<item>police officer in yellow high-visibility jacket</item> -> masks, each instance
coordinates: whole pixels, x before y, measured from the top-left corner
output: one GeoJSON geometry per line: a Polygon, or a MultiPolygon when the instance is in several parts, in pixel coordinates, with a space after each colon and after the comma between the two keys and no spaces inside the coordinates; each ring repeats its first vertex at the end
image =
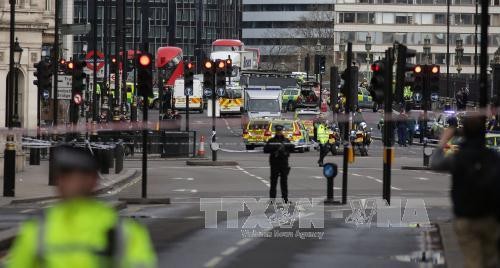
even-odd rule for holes
{"type": "Polygon", "coordinates": [[[330,150],[330,147],[328,143],[329,141],[329,130],[325,123],[320,123],[317,129],[317,139],[319,143],[320,151],[320,157],[318,161],[318,166],[323,166],[323,160],[330,150]]]}
{"type": "Polygon", "coordinates": [[[58,191],[62,198],[61,202],[46,210],[39,216],[23,224],[7,258],[5,267],[26,268],[34,267],[47,268],[56,268],[60,267],[79,268],[107,267],[126,268],[156,267],[156,259],[147,230],[137,223],[129,219],[121,219],[114,209],[90,196],[97,183],[98,176],[97,169],[97,163],[89,150],[65,146],[57,147],[55,155],[55,166],[58,191]]]}

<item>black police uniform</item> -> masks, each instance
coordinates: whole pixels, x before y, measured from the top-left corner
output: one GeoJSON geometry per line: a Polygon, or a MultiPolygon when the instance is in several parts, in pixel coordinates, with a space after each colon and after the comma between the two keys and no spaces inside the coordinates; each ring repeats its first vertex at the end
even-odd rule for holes
{"type": "MultiPolygon", "coordinates": [[[[282,178],[280,181],[280,185],[282,196],[284,202],[288,202],[288,192],[287,177],[289,173],[290,169],[288,162],[288,160],[290,153],[294,148],[294,145],[290,143],[290,141],[282,135],[276,135],[269,140],[264,147],[264,152],[270,154],[269,161],[271,168],[271,173],[270,198],[272,199],[276,198],[276,192],[278,177],[282,178]]],[[[282,126],[276,126],[275,129],[280,132],[283,128],[282,126]]]]}

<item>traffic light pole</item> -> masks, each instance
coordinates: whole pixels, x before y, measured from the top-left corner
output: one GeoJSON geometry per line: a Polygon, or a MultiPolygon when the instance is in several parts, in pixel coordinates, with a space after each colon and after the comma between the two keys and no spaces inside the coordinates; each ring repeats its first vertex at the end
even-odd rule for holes
{"type": "MultiPolygon", "coordinates": [[[[211,138],[212,144],[216,143],[216,85],[214,85],[212,93],[212,140],[211,138]]],[[[217,161],[217,151],[212,149],[212,161],[217,161]]],[[[215,76],[214,81],[217,81],[217,78],[215,73],[215,76]]]]}
{"type": "Polygon", "coordinates": [[[383,197],[390,205],[391,191],[391,172],[392,160],[394,148],[392,147],[394,131],[394,125],[392,115],[393,91],[392,84],[393,78],[393,74],[392,67],[394,63],[393,53],[393,49],[389,48],[385,53],[385,82],[386,88],[384,96],[384,132],[383,139],[384,147],[383,180],[383,197]]]}
{"type": "MultiPolygon", "coordinates": [[[[342,192],[342,204],[347,204],[347,193],[348,175],[349,153],[351,149],[351,145],[349,140],[350,130],[352,126],[352,117],[350,109],[351,98],[352,94],[346,94],[345,114],[347,119],[344,124],[344,138],[343,136],[344,144],[343,167],[342,192]]],[[[351,79],[352,57],[353,59],[352,50],[352,43],[348,41],[347,48],[347,57],[345,75],[346,73],[346,78],[344,86],[348,90],[353,88],[351,79]]]]}
{"type": "Polygon", "coordinates": [[[97,112],[99,105],[98,106],[97,89],[97,15],[98,9],[97,4],[97,0],[93,0],[92,16],[93,18],[92,27],[91,25],[93,52],[93,77],[92,100],[92,121],[97,123],[98,119],[98,110],[97,112]]]}
{"type": "MultiPolygon", "coordinates": [[[[142,156],[142,186],[141,184],[142,195],[141,195],[143,199],[147,198],[147,183],[148,179],[147,166],[147,152],[148,128],[147,130],[149,99],[147,94],[143,94],[143,134],[142,145],[143,149],[142,156]]],[[[141,5],[142,27],[142,33],[143,51],[147,53],[149,49],[149,45],[147,37],[147,31],[149,27],[149,9],[148,0],[141,0],[141,5]]]]}
{"type": "MultiPolygon", "coordinates": [[[[53,76],[54,80],[53,85],[53,126],[57,126],[58,108],[58,82],[59,60],[59,38],[60,18],[59,18],[61,11],[61,5],[60,0],[55,0],[55,24],[54,35],[53,56],[53,60],[52,64],[53,70],[53,76]]],[[[51,184],[49,181],[49,185],[54,185],[56,184],[51,184]]]]}

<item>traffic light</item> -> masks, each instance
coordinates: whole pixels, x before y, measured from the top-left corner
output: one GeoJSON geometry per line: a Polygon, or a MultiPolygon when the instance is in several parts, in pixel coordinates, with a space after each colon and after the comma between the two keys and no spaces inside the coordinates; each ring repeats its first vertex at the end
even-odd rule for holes
{"type": "Polygon", "coordinates": [[[322,55],[319,58],[319,68],[320,74],[325,74],[326,68],[326,56],[322,55]]]}
{"type": "Polygon", "coordinates": [[[86,66],[86,62],[84,61],[78,61],[76,60],[72,62],[73,67],[72,78],[72,85],[73,91],[81,94],[82,91],[84,91],[84,79],[86,78],[86,74],[84,72],[84,67],[86,66]]]}
{"type": "Polygon", "coordinates": [[[322,55],[315,55],[315,61],[314,72],[316,75],[320,74],[324,74],[326,70],[326,56],[322,55]]]}
{"type": "Polygon", "coordinates": [[[374,62],[371,66],[371,70],[373,73],[371,81],[371,85],[369,90],[373,100],[374,101],[379,104],[382,104],[384,101],[384,93],[387,87],[386,79],[385,78],[386,74],[385,61],[381,60],[379,60],[374,62]]]}
{"type": "Polygon", "coordinates": [[[34,75],[37,79],[32,83],[37,86],[40,93],[44,91],[50,91],[52,87],[52,64],[45,60],[43,60],[39,62],[34,64],[34,68],[36,68],[34,75]]]}
{"type": "Polygon", "coordinates": [[[415,64],[409,63],[407,60],[416,56],[416,50],[410,49],[400,43],[398,46],[396,77],[395,99],[398,103],[402,103],[404,100],[404,90],[406,79],[406,73],[409,72],[414,71],[415,64]]]}
{"type": "Polygon", "coordinates": [[[86,75],[83,70],[86,65],[85,61],[74,60],[69,62],[67,66],[68,66],[68,70],[71,70],[72,78],[72,97],[70,101],[70,121],[74,124],[78,124],[79,112],[79,108],[83,101],[84,81],[86,75]]]}
{"type": "Polygon", "coordinates": [[[194,65],[193,63],[189,61],[184,63],[184,87],[185,95],[187,95],[191,96],[193,93],[193,89],[194,69],[194,65]]]}
{"type": "Polygon", "coordinates": [[[336,105],[338,104],[338,87],[340,83],[340,78],[338,72],[338,67],[334,66],[333,65],[330,69],[330,104],[332,108],[332,111],[337,111],[336,105]]]}
{"type": "Polygon", "coordinates": [[[439,93],[440,89],[439,85],[440,77],[440,66],[438,65],[429,65],[429,88],[431,93],[439,93]]]}
{"type": "Polygon", "coordinates": [[[117,69],[118,69],[117,66],[117,60],[115,56],[111,56],[109,66],[109,72],[112,73],[116,73],[117,69]]]}
{"type": "Polygon", "coordinates": [[[232,60],[233,59],[230,58],[226,59],[226,75],[227,77],[231,77],[233,72],[232,60]]]}
{"type": "Polygon", "coordinates": [[[203,78],[204,90],[205,90],[212,92],[215,87],[215,80],[214,82],[215,74],[215,64],[213,61],[206,59],[203,63],[203,64],[202,68],[204,80],[203,78]]]}
{"type": "Polygon", "coordinates": [[[225,92],[226,80],[226,61],[224,60],[216,60],[215,64],[216,72],[216,92],[220,95],[225,92]]]}
{"type": "Polygon", "coordinates": [[[342,93],[346,99],[346,105],[352,110],[353,110],[357,107],[358,103],[357,93],[358,91],[358,82],[359,68],[356,66],[351,66],[350,69],[348,67],[341,75],[341,77],[344,81],[344,85],[342,89],[342,93]],[[348,73],[348,70],[350,70],[350,73],[348,73]]]}
{"type": "Polygon", "coordinates": [[[426,66],[418,65],[416,65],[413,70],[414,81],[413,86],[413,92],[416,93],[421,93],[424,91],[424,87],[425,81],[424,76],[425,74],[424,69],[426,69],[426,66]]]}
{"type": "Polygon", "coordinates": [[[138,74],[138,94],[146,99],[151,96],[153,96],[153,86],[152,59],[152,55],[149,53],[143,53],[137,58],[138,74]]]}

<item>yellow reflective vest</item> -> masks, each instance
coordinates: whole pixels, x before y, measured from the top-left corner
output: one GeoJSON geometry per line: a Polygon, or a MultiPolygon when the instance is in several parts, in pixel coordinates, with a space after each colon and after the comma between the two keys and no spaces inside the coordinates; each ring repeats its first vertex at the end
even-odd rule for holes
{"type": "Polygon", "coordinates": [[[317,133],[318,140],[321,144],[325,144],[328,143],[329,139],[329,133],[328,129],[325,125],[321,124],[318,126],[317,133]]]}
{"type": "Polygon", "coordinates": [[[101,202],[88,198],[83,198],[63,202],[46,210],[42,216],[30,220],[23,224],[6,260],[6,267],[16,268],[20,267],[27,268],[33,267],[54,268],[64,267],[77,268],[110,267],[131,268],[156,267],[156,259],[147,230],[137,223],[129,219],[121,219],[114,209],[101,202]]]}

